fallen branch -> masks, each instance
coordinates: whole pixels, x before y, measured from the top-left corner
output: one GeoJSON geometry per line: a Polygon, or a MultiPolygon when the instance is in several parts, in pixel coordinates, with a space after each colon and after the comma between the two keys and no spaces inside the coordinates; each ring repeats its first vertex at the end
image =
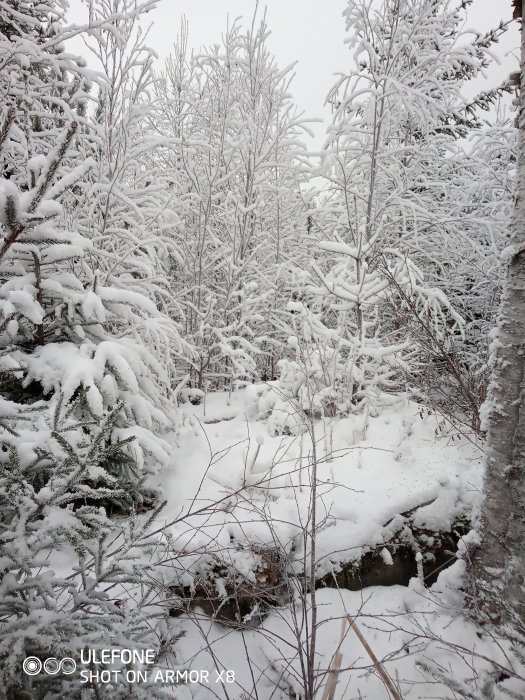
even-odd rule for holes
{"type": "Polygon", "coordinates": [[[373,663],[377,671],[394,700],[402,700],[401,696],[394,686],[391,680],[372,650],[365,638],[350,615],[347,615],[346,618],[362,644],[373,663]]]}

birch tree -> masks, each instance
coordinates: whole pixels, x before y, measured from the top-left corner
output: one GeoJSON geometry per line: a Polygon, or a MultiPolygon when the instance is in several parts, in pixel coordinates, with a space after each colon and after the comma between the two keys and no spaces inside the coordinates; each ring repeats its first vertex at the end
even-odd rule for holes
{"type": "Polygon", "coordinates": [[[304,149],[299,138],[304,127],[289,95],[291,68],[280,69],[267,47],[268,28],[263,20],[258,26],[255,19],[246,31],[237,20],[229,27],[221,42],[198,53],[189,51],[187,27],[183,31],[159,84],[160,111],[155,123],[156,132],[170,135],[171,143],[162,154],[178,199],[178,224],[174,233],[181,256],[173,261],[173,288],[179,292],[185,312],[185,331],[197,354],[189,371],[191,383],[200,390],[208,386],[222,386],[271,373],[277,348],[282,343],[270,317],[284,310],[283,280],[304,207],[299,187],[304,178],[304,149]]]}
{"type": "Polygon", "coordinates": [[[525,122],[525,36],[520,3],[515,3],[515,16],[521,24],[521,67],[517,122],[519,131],[516,204],[512,224],[512,239],[503,254],[507,265],[507,271],[497,324],[491,335],[491,379],[488,396],[483,413],[483,424],[487,431],[486,466],[484,491],[485,497],[481,515],[480,542],[475,559],[478,588],[474,603],[478,605],[494,619],[513,622],[522,626],[525,613],[525,402],[525,122]]]}
{"type": "MultiPolygon", "coordinates": [[[[456,276],[449,257],[460,251],[473,268],[494,231],[488,232],[484,224],[486,205],[481,195],[478,207],[472,207],[472,197],[461,193],[482,168],[463,151],[459,141],[481,126],[477,110],[498,97],[498,88],[469,102],[462,95],[463,83],[489,64],[489,48],[505,27],[482,36],[460,30],[465,3],[389,0],[379,8],[354,0],[350,1],[345,12],[355,67],[339,79],[328,97],[335,110],[321,171],[327,182],[323,206],[317,211],[315,235],[320,244],[313,270],[321,285],[308,290],[318,296],[317,309],[326,325],[337,330],[346,348],[343,362],[351,372],[391,391],[410,387],[419,394],[428,377],[426,368],[438,368],[426,388],[434,401],[438,393],[441,407],[452,403],[476,431],[480,398],[469,382],[465,360],[454,357],[457,344],[463,342],[466,320],[453,309],[460,302],[469,305],[463,279],[456,276]]],[[[350,392],[362,396],[362,389],[355,385],[350,392]]]]}

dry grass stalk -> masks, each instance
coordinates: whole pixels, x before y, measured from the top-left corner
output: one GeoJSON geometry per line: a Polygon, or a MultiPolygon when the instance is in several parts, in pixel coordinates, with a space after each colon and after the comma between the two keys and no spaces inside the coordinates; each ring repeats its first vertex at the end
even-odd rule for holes
{"type": "Polygon", "coordinates": [[[377,658],[363,635],[350,615],[347,615],[346,617],[351,627],[354,631],[362,644],[373,663],[377,671],[394,700],[402,700],[401,696],[394,686],[392,681],[377,658]]]}

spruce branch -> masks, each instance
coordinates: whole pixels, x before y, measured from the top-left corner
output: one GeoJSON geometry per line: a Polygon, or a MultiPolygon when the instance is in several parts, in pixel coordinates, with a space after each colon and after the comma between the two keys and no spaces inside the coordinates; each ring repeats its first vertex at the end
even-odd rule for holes
{"type": "Polygon", "coordinates": [[[0,127],[0,152],[3,145],[8,136],[11,127],[14,121],[16,116],[16,112],[13,107],[9,107],[7,111],[3,121],[0,127]]]}
{"type": "Polygon", "coordinates": [[[65,134],[55,150],[55,151],[50,157],[46,168],[40,176],[36,192],[33,197],[28,209],[28,213],[33,213],[44,196],[47,190],[51,185],[53,179],[75,135],[78,128],[78,123],[73,121],[69,126],[65,134]]]}
{"type": "MultiPolygon", "coordinates": [[[[52,181],[55,174],[66,153],[77,130],[78,126],[77,122],[72,122],[60,143],[54,153],[50,156],[47,168],[40,176],[36,191],[27,210],[27,214],[32,214],[35,210],[43,198],[52,181]]],[[[21,234],[28,228],[29,221],[21,221],[19,216],[14,220],[10,221],[9,225],[10,229],[10,234],[5,240],[0,251],[0,258],[1,260],[11,247],[18,239],[21,234]]]]}

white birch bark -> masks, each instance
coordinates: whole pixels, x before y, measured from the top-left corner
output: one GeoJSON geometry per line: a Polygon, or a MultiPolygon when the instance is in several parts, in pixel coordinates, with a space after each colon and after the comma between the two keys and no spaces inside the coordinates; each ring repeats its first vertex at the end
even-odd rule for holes
{"type": "MultiPolygon", "coordinates": [[[[485,493],[481,524],[481,544],[476,561],[476,573],[489,589],[499,594],[499,604],[525,620],[525,404],[525,31],[522,31],[520,97],[518,122],[519,128],[519,146],[517,180],[517,198],[514,215],[511,246],[507,249],[509,264],[497,325],[492,345],[492,377],[487,401],[484,408],[484,421],[487,432],[486,472],[484,489],[485,493]]],[[[493,617],[506,618],[505,611],[494,607],[494,598],[485,596],[481,585],[479,602],[493,617]]]]}

